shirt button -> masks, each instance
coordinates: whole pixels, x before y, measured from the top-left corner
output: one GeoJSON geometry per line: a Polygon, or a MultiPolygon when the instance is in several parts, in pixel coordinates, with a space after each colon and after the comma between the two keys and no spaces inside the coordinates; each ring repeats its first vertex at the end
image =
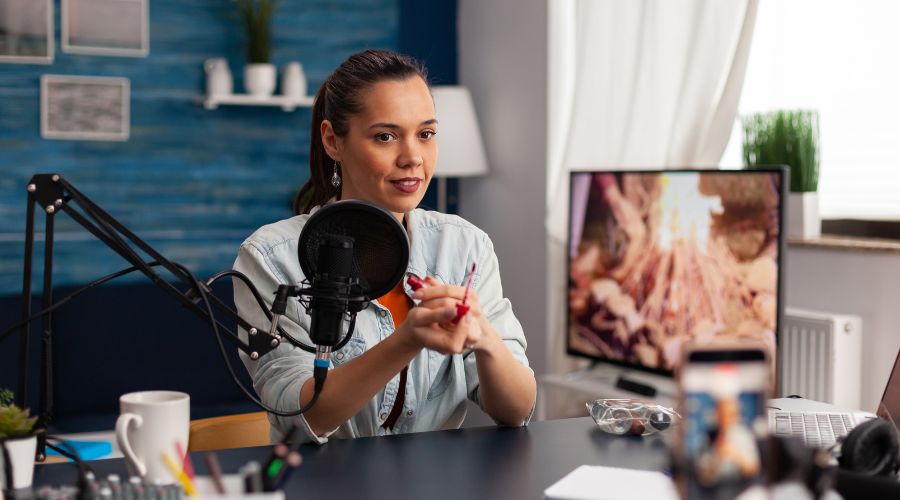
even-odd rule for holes
{"type": "Polygon", "coordinates": [[[407,412],[407,416],[412,416],[414,412],[412,411],[414,410],[408,410],[407,412]]]}
{"type": "Polygon", "coordinates": [[[385,413],[381,413],[380,415],[380,419],[383,420],[385,420],[387,418],[387,414],[385,413]]]}
{"type": "Polygon", "coordinates": [[[342,360],[344,357],[344,353],[338,352],[335,356],[337,360],[342,360]]]}
{"type": "Polygon", "coordinates": [[[381,310],[380,312],[380,316],[383,318],[387,316],[387,311],[381,310]]]}

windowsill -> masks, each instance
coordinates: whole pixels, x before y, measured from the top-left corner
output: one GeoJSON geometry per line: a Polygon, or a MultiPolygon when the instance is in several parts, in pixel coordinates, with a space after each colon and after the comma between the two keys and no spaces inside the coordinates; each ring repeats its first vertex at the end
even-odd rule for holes
{"type": "Polygon", "coordinates": [[[900,254],[900,241],[895,240],[822,234],[819,238],[807,239],[796,237],[790,237],[787,244],[791,247],[831,249],[847,251],[864,252],[884,252],[900,254]]]}

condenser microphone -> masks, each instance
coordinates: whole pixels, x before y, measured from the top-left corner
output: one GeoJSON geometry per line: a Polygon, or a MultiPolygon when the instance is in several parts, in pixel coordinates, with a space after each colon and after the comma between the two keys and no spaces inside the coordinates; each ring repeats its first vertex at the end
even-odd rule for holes
{"type": "Polygon", "coordinates": [[[342,339],[342,329],[344,316],[352,309],[351,300],[358,301],[365,299],[355,297],[353,292],[359,292],[359,281],[358,270],[354,272],[353,259],[354,237],[330,234],[320,240],[315,273],[311,280],[309,308],[308,309],[311,318],[310,329],[310,340],[317,346],[316,359],[327,360],[333,348],[342,339]]]}
{"type": "Polygon", "coordinates": [[[354,200],[346,200],[328,204],[311,215],[301,231],[297,250],[299,263],[305,277],[302,286],[279,285],[271,310],[272,320],[270,333],[273,338],[273,346],[281,342],[277,327],[281,316],[286,312],[288,297],[299,297],[301,304],[310,316],[309,337],[315,347],[290,339],[295,346],[316,354],[314,369],[323,373],[329,367],[328,359],[332,350],[339,350],[352,336],[356,314],[368,306],[369,302],[389,292],[404,277],[409,257],[409,241],[406,231],[393,214],[371,203],[354,200]],[[343,333],[344,319],[348,323],[347,332],[343,333]]]}
{"type": "Polygon", "coordinates": [[[304,225],[298,244],[298,258],[300,266],[310,285],[307,289],[299,291],[299,295],[309,297],[306,308],[311,318],[309,337],[316,346],[314,373],[318,384],[323,384],[331,352],[342,347],[352,336],[356,314],[367,306],[369,302],[387,293],[403,278],[409,260],[409,241],[406,231],[393,214],[371,203],[355,200],[346,200],[328,204],[315,212],[304,225]],[[347,334],[343,333],[344,318],[348,319],[347,334]]]}

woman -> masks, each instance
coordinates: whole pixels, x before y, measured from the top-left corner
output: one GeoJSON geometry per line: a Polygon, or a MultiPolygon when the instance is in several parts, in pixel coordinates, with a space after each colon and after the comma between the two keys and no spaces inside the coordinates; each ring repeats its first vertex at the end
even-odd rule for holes
{"type": "MultiPolygon", "coordinates": [[[[270,415],[275,440],[297,424],[308,440],[323,443],[331,436],[343,438],[458,428],[465,418],[467,396],[501,425],[516,426],[527,424],[534,406],[537,385],[525,355],[526,342],[521,328],[501,290],[497,260],[488,236],[459,217],[416,209],[436,168],[438,123],[423,68],[409,57],[386,51],[369,50],[350,57],[326,79],[316,95],[311,129],[310,180],[298,193],[294,206],[297,216],[261,228],[243,243],[234,268],[247,274],[264,297],[270,300],[278,284],[299,284],[304,278],[296,257],[299,234],[311,211],[333,200],[356,199],[374,203],[394,214],[410,235],[410,258],[406,275],[427,276],[425,287],[413,292],[404,281],[358,314],[354,336],[344,348],[332,354],[330,372],[317,403],[300,417],[287,418],[270,415]],[[478,266],[466,301],[472,307],[458,324],[452,322],[473,262],[478,266]]],[[[297,410],[311,399],[313,391],[312,369],[313,355],[285,344],[254,361],[244,358],[257,392],[266,403],[286,411],[297,410]]],[[[244,285],[235,282],[235,301],[240,315],[252,324],[269,324],[244,285]]],[[[294,301],[279,325],[308,342],[309,317],[294,301]]]]}

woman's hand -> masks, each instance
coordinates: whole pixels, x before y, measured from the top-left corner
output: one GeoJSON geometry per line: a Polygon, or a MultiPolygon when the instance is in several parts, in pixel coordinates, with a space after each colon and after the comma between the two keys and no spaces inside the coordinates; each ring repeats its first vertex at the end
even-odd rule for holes
{"type": "Polygon", "coordinates": [[[487,321],[480,306],[476,292],[470,288],[467,295],[465,287],[444,284],[431,276],[425,279],[425,286],[414,292],[413,298],[420,301],[419,305],[410,312],[410,316],[417,309],[436,311],[452,311],[449,317],[418,332],[426,335],[419,337],[433,345],[422,345],[445,354],[458,353],[471,349],[478,350],[486,347],[492,338],[487,332],[492,330],[485,327],[487,321]],[[457,305],[462,303],[464,296],[469,309],[457,323],[453,323],[457,310],[457,305]]]}

